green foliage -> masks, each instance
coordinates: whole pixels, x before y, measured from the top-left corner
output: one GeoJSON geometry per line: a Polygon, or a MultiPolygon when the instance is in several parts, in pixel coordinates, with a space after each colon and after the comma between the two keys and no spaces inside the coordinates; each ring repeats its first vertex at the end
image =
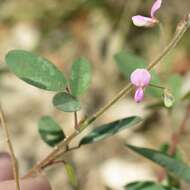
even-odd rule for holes
{"type": "Polygon", "coordinates": [[[50,146],[54,146],[64,139],[65,137],[65,135],[63,131],[60,126],[56,123],[52,117],[48,116],[43,116],[39,121],[38,126],[38,130],[40,135],[44,142],[50,146]]]}
{"type": "MultiPolygon", "coordinates": [[[[153,97],[160,98],[162,95],[162,89],[156,88],[149,85],[145,90],[147,94],[148,94],[153,97]]],[[[157,75],[155,71],[150,71],[151,75],[151,81],[150,81],[151,83],[156,85],[160,85],[161,83],[159,76],[157,75]]]]}
{"type": "Polygon", "coordinates": [[[57,94],[56,94],[53,99],[53,104],[56,108],[65,112],[73,112],[77,111],[81,109],[80,103],[76,98],[69,94],[67,93],[61,92],[57,94]]]}
{"type": "MultiPolygon", "coordinates": [[[[145,60],[140,57],[131,53],[124,51],[120,51],[122,52],[118,52],[115,56],[115,60],[119,70],[128,81],[130,80],[130,76],[133,71],[138,68],[146,68],[147,64],[146,66],[145,60]]],[[[161,97],[162,91],[159,89],[151,87],[147,87],[145,92],[154,97],[161,97]]],[[[160,80],[158,75],[157,75],[155,71],[151,71],[151,83],[154,84],[160,84],[160,80]]]]}
{"type": "MultiPolygon", "coordinates": [[[[168,173],[167,174],[167,184],[174,187],[178,187],[176,188],[180,187],[180,182],[179,178],[176,177],[168,173]]],[[[173,158],[180,161],[184,160],[182,158],[182,157],[181,153],[179,149],[176,149],[175,153],[171,156],[173,158]]],[[[167,154],[169,151],[170,145],[166,143],[164,144],[162,144],[160,148],[161,152],[167,154]]]]}
{"type": "Polygon", "coordinates": [[[107,124],[105,124],[99,127],[94,129],[88,134],[86,136],[82,138],[79,144],[80,145],[88,144],[96,142],[104,139],[117,133],[122,130],[133,126],[137,124],[143,120],[140,117],[136,116],[132,116],[123,119],[117,120],[107,124]]]}
{"type": "Polygon", "coordinates": [[[146,148],[136,147],[131,145],[127,145],[128,147],[129,148],[139,154],[151,160],[159,165],[163,167],[169,172],[170,172],[176,176],[184,180],[189,183],[190,183],[190,167],[186,165],[186,164],[181,161],[175,159],[159,151],[154,150],[146,148]]]}
{"type": "Polygon", "coordinates": [[[170,89],[172,94],[177,101],[180,97],[181,95],[182,80],[182,77],[179,75],[175,74],[168,78],[167,84],[169,88],[170,89]]]}
{"type": "MultiPolygon", "coordinates": [[[[161,152],[165,154],[167,154],[169,150],[170,145],[166,143],[164,144],[162,144],[160,148],[161,152]]],[[[182,161],[182,156],[179,150],[177,149],[174,155],[171,156],[174,158],[174,159],[182,161]]]]}
{"type": "Polygon", "coordinates": [[[130,80],[130,76],[133,71],[138,68],[145,68],[146,66],[146,65],[145,61],[141,58],[129,52],[123,51],[119,52],[115,55],[115,60],[119,70],[124,76],[127,80],[130,80]]]}
{"type": "Polygon", "coordinates": [[[11,50],[6,56],[6,62],[12,72],[21,79],[30,84],[39,88],[51,91],[64,91],[67,84],[67,82],[63,74],[56,66],[46,59],[42,57],[23,50],[11,50]]]}
{"type": "Polygon", "coordinates": [[[68,178],[70,183],[73,187],[77,187],[78,182],[77,181],[77,176],[76,178],[75,170],[71,164],[67,163],[65,163],[65,168],[67,175],[68,178]]]}
{"type": "Polygon", "coordinates": [[[136,181],[138,182],[134,182],[126,185],[125,188],[127,190],[180,190],[174,187],[172,187],[164,186],[155,182],[149,181],[136,181]]]}
{"type": "Polygon", "coordinates": [[[72,70],[71,74],[70,83],[71,91],[72,95],[76,97],[81,95],[86,91],[90,84],[91,80],[91,67],[88,61],[84,58],[80,58],[76,60],[72,66],[72,70]]]}

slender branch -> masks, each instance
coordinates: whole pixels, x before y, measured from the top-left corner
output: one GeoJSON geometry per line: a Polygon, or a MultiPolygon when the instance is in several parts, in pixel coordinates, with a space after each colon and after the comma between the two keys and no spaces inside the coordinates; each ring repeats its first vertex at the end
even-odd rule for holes
{"type": "Polygon", "coordinates": [[[62,148],[59,153],[56,154],[56,158],[58,159],[60,157],[64,154],[72,151],[75,150],[79,149],[80,147],[78,144],[77,146],[71,147],[67,149],[63,150],[62,148]]]}
{"type": "Polygon", "coordinates": [[[6,125],[5,118],[2,107],[0,105],[0,118],[1,124],[5,132],[7,144],[8,146],[11,158],[12,167],[14,176],[16,183],[16,189],[19,190],[20,190],[19,178],[19,174],[17,160],[15,155],[14,152],[10,137],[8,126],[6,125]]]}
{"type": "Polygon", "coordinates": [[[59,163],[64,164],[65,164],[65,161],[63,160],[55,160],[51,162],[50,162],[45,165],[44,165],[42,169],[44,169],[48,167],[56,164],[61,164],[59,163]]]}
{"type": "Polygon", "coordinates": [[[175,47],[183,36],[186,31],[187,31],[190,26],[190,13],[183,21],[179,23],[179,25],[177,27],[176,32],[173,38],[169,44],[164,49],[161,54],[157,57],[148,65],[147,69],[150,70],[160,62],[170,51],[171,50],[175,47]]]}
{"type": "Polygon", "coordinates": [[[74,126],[77,131],[78,129],[78,116],[77,112],[74,112],[74,126]]]}
{"type": "Polygon", "coordinates": [[[30,170],[28,172],[24,177],[25,178],[33,176],[36,172],[41,170],[42,167],[43,169],[43,166],[52,161],[57,153],[59,153],[59,152],[63,147],[67,148],[67,146],[73,138],[74,138],[79,134],[78,131],[75,130],[72,134],[64,139],[61,143],[56,146],[52,152],[51,152],[43,159],[38,163],[30,170]]]}
{"type": "MultiPolygon", "coordinates": [[[[64,152],[65,152],[64,148],[68,145],[73,138],[74,138],[92,123],[98,118],[115,103],[125,95],[130,93],[132,90],[132,85],[130,82],[129,84],[119,91],[119,93],[110,101],[102,108],[92,116],[82,121],[79,125],[79,132],[75,131],[68,137],[66,138],[47,156],[33,167],[24,177],[28,177],[34,174],[36,170],[39,170],[39,168],[43,168],[43,166],[55,159],[57,155],[59,155],[64,152]]],[[[190,25],[190,15],[188,15],[186,19],[178,26],[176,33],[171,41],[157,57],[148,65],[147,69],[150,70],[154,67],[175,47],[182,37],[189,27],[190,25]]]]}

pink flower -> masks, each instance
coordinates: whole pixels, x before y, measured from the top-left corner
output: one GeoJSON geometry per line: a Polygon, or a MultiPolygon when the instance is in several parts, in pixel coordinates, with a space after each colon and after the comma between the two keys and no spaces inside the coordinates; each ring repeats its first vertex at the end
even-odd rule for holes
{"type": "Polygon", "coordinates": [[[137,69],[133,71],[130,77],[131,83],[136,87],[136,91],[134,96],[134,100],[138,103],[142,101],[144,97],[144,91],[143,91],[146,86],[148,86],[149,83],[151,79],[151,75],[147,69],[137,69]]]}
{"type": "Polygon", "coordinates": [[[155,16],[156,12],[160,9],[162,2],[162,0],[156,0],[151,9],[150,16],[151,17],[140,16],[142,15],[137,15],[132,17],[133,24],[140,27],[152,27],[159,22],[156,18],[155,16]]]}

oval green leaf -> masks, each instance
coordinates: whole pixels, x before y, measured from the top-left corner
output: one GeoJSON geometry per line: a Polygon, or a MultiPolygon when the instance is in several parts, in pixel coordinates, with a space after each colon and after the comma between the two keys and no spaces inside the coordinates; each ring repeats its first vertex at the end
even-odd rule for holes
{"type": "Polygon", "coordinates": [[[49,116],[43,116],[39,121],[38,126],[38,130],[41,137],[44,142],[50,146],[52,146],[52,147],[56,145],[60,142],[65,138],[65,135],[63,131],[59,125],[55,122],[53,118],[49,116]]]}
{"type": "Polygon", "coordinates": [[[163,167],[169,172],[170,172],[181,179],[185,180],[186,182],[190,183],[190,167],[183,162],[169,156],[159,151],[153,150],[151,149],[138,147],[130,145],[126,145],[129,146],[127,147],[139,154],[151,160],[159,165],[163,167]]]}
{"type": "Polygon", "coordinates": [[[71,95],[67,93],[62,92],[57,94],[56,94],[53,99],[53,104],[56,108],[65,112],[73,112],[77,111],[81,109],[80,103],[76,98],[71,95]]]}
{"type": "Polygon", "coordinates": [[[91,67],[88,61],[84,58],[78,58],[80,59],[76,60],[72,66],[72,69],[70,83],[71,91],[72,95],[76,97],[81,95],[86,91],[90,84],[91,80],[91,67]]]}
{"type": "Polygon", "coordinates": [[[7,64],[12,72],[18,77],[28,83],[34,86],[45,90],[54,91],[61,91],[65,90],[67,83],[67,82],[63,74],[56,66],[46,59],[40,56],[34,54],[30,52],[22,50],[13,50],[9,52],[8,53],[5,59],[7,64]]]}
{"type": "Polygon", "coordinates": [[[136,116],[132,116],[123,119],[117,120],[113,122],[106,124],[103,125],[99,127],[94,129],[88,134],[84,137],[82,138],[79,144],[80,145],[88,144],[96,142],[104,139],[117,133],[122,130],[133,126],[137,124],[143,120],[140,117],[136,116]]]}
{"type": "Polygon", "coordinates": [[[174,187],[164,186],[155,182],[149,181],[136,181],[138,182],[134,182],[127,184],[124,188],[124,189],[129,190],[180,190],[174,187]]]}

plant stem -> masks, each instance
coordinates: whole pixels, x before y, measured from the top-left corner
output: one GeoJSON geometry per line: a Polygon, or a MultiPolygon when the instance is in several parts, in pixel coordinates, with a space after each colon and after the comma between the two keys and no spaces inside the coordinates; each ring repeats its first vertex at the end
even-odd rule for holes
{"type": "Polygon", "coordinates": [[[98,118],[107,110],[115,103],[125,95],[130,93],[132,90],[133,85],[130,83],[121,90],[119,92],[116,96],[103,107],[92,116],[90,117],[85,119],[80,125],[80,131],[82,131],[92,123],[98,118]]]}
{"type": "MultiPolygon", "coordinates": [[[[82,121],[79,125],[79,132],[75,131],[68,137],[63,140],[53,151],[42,160],[33,167],[24,177],[28,177],[34,174],[35,172],[40,170],[45,165],[58,157],[56,156],[61,154],[65,152],[64,148],[68,145],[73,138],[74,138],[85,129],[98,118],[115,103],[121,98],[125,95],[130,93],[132,90],[133,85],[130,82],[129,84],[119,91],[117,95],[102,108],[92,116],[82,121]]],[[[177,44],[180,40],[189,27],[190,25],[190,13],[185,20],[177,27],[177,29],[176,33],[171,41],[157,57],[148,65],[147,69],[150,70],[160,62],[177,44]]]]}
{"type": "Polygon", "coordinates": [[[77,112],[74,112],[74,128],[78,131],[79,130],[78,127],[78,116],[77,112]]]}
{"type": "MultiPolygon", "coordinates": [[[[74,127],[77,131],[78,129],[78,115],[76,111],[74,113],[74,127]]],[[[71,93],[70,86],[67,86],[66,89],[67,93],[71,95],[73,95],[71,93]]]]}
{"type": "Polygon", "coordinates": [[[5,132],[7,144],[8,145],[9,151],[11,158],[12,167],[15,181],[16,181],[16,190],[20,190],[19,178],[19,174],[17,161],[16,157],[14,153],[13,147],[12,145],[10,136],[8,126],[6,125],[4,113],[2,108],[0,105],[0,118],[1,124],[5,132]]]}
{"type": "Polygon", "coordinates": [[[187,31],[190,26],[190,14],[188,15],[186,20],[183,20],[183,24],[181,21],[179,24],[177,28],[176,33],[171,41],[164,49],[161,54],[157,57],[148,65],[147,69],[150,70],[160,62],[163,58],[164,57],[174,48],[175,48],[175,47],[183,36],[186,31],[187,31]]]}
{"type": "Polygon", "coordinates": [[[163,90],[167,89],[165,87],[154,84],[150,83],[149,86],[152,87],[158,88],[163,90]]]}

